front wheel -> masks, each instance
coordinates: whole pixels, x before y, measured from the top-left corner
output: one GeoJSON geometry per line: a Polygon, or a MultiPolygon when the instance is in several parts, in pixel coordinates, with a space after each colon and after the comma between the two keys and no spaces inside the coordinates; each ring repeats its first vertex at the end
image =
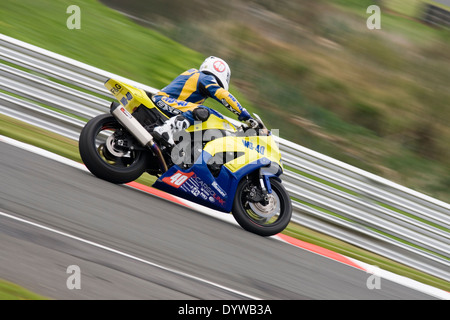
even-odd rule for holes
{"type": "Polygon", "coordinates": [[[147,160],[147,152],[142,150],[135,150],[134,146],[135,141],[130,134],[126,132],[115,118],[108,114],[103,114],[91,119],[85,126],[81,132],[79,139],[79,149],[80,155],[84,163],[91,173],[100,178],[113,183],[120,184],[130,182],[135,180],[143,173],[146,168],[147,160]]]}
{"type": "Polygon", "coordinates": [[[255,202],[251,200],[251,194],[255,192],[256,184],[249,179],[244,178],[239,184],[237,188],[232,211],[233,216],[242,228],[253,233],[263,236],[271,236],[283,231],[289,223],[292,215],[292,205],[288,193],[282,184],[276,179],[270,179],[272,193],[268,195],[268,201],[262,202],[255,202]]]}

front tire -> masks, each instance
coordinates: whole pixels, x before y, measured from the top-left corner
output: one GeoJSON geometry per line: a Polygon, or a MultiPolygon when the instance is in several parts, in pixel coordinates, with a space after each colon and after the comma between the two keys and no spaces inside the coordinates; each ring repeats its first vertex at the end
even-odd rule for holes
{"type": "Polygon", "coordinates": [[[84,163],[91,173],[101,179],[118,184],[127,183],[136,180],[145,171],[147,162],[147,153],[142,150],[135,150],[117,145],[117,136],[122,135],[122,141],[126,140],[129,144],[133,140],[128,133],[125,132],[119,122],[112,116],[108,114],[103,114],[91,119],[82,130],[79,139],[79,149],[80,155],[84,163]]]}
{"type": "Polygon", "coordinates": [[[243,178],[238,185],[233,205],[232,214],[242,228],[250,232],[263,236],[271,236],[279,233],[283,231],[289,223],[292,215],[292,204],[288,193],[280,181],[270,178],[272,194],[269,194],[269,202],[266,204],[250,202],[248,196],[249,191],[253,181],[243,178]]]}

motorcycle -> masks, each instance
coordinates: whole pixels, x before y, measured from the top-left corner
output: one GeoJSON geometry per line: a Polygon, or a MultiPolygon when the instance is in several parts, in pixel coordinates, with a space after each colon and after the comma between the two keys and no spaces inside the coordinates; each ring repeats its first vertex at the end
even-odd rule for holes
{"type": "Polygon", "coordinates": [[[79,152],[84,163],[90,172],[97,177],[116,184],[128,183],[137,179],[145,172],[158,177],[152,187],[225,213],[231,213],[243,229],[262,236],[271,236],[284,230],[290,221],[292,213],[292,206],[290,198],[280,178],[283,171],[280,153],[272,134],[256,114],[255,116],[258,125],[255,129],[247,125],[236,126],[227,120],[211,113],[205,121],[195,123],[177,136],[176,145],[171,147],[155,141],[151,133],[154,127],[162,124],[168,117],[164,111],[167,106],[158,106],[152,99],[152,94],[118,80],[109,79],[105,82],[105,86],[119,102],[111,102],[110,114],[103,114],[90,119],[81,132],[79,140],[79,152]]]}

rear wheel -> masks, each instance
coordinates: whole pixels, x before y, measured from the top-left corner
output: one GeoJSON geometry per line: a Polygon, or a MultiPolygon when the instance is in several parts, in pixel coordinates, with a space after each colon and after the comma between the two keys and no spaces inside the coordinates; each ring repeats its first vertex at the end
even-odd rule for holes
{"type": "Polygon", "coordinates": [[[135,140],[127,133],[116,119],[112,116],[108,114],[104,114],[91,119],[85,126],[81,132],[79,140],[79,152],[84,163],[91,173],[100,178],[113,183],[121,184],[136,180],[145,171],[147,162],[147,152],[144,150],[137,150],[134,148],[135,140]]]}
{"type": "Polygon", "coordinates": [[[255,192],[260,192],[259,186],[250,179],[242,179],[237,188],[232,211],[234,217],[241,227],[250,232],[263,236],[269,236],[277,234],[284,230],[289,223],[292,215],[292,205],[288,193],[282,184],[277,179],[270,179],[272,193],[268,194],[267,200],[255,202],[255,192]]]}

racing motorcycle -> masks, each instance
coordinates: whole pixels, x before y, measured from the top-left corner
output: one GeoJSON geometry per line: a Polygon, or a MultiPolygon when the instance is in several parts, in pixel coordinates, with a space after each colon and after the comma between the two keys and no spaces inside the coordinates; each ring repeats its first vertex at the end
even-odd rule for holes
{"type": "Polygon", "coordinates": [[[255,115],[258,126],[254,128],[244,123],[240,126],[233,125],[230,121],[212,114],[204,122],[196,122],[178,135],[174,146],[169,146],[156,142],[151,133],[153,129],[168,119],[164,109],[153,102],[151,93],[115,79],[108,79],[104,86],[114,95],[118,102],[111,102],[110,113],[97,116],[89,120],[81,132],[79,139],[79,151],[82,159],[89,171],[97,177],[116,184],[128,183],[137,179],[145,172],[158,177],[152,187],[225,213],[231,213],[240,226],[246,230],[262,236],[271,236],[284,230],[290,221],[292,213],[292,206],[290,198],[280,178],[283,171],[280,152],[271,132],[265,126],[261,119],[255,115]]]}

